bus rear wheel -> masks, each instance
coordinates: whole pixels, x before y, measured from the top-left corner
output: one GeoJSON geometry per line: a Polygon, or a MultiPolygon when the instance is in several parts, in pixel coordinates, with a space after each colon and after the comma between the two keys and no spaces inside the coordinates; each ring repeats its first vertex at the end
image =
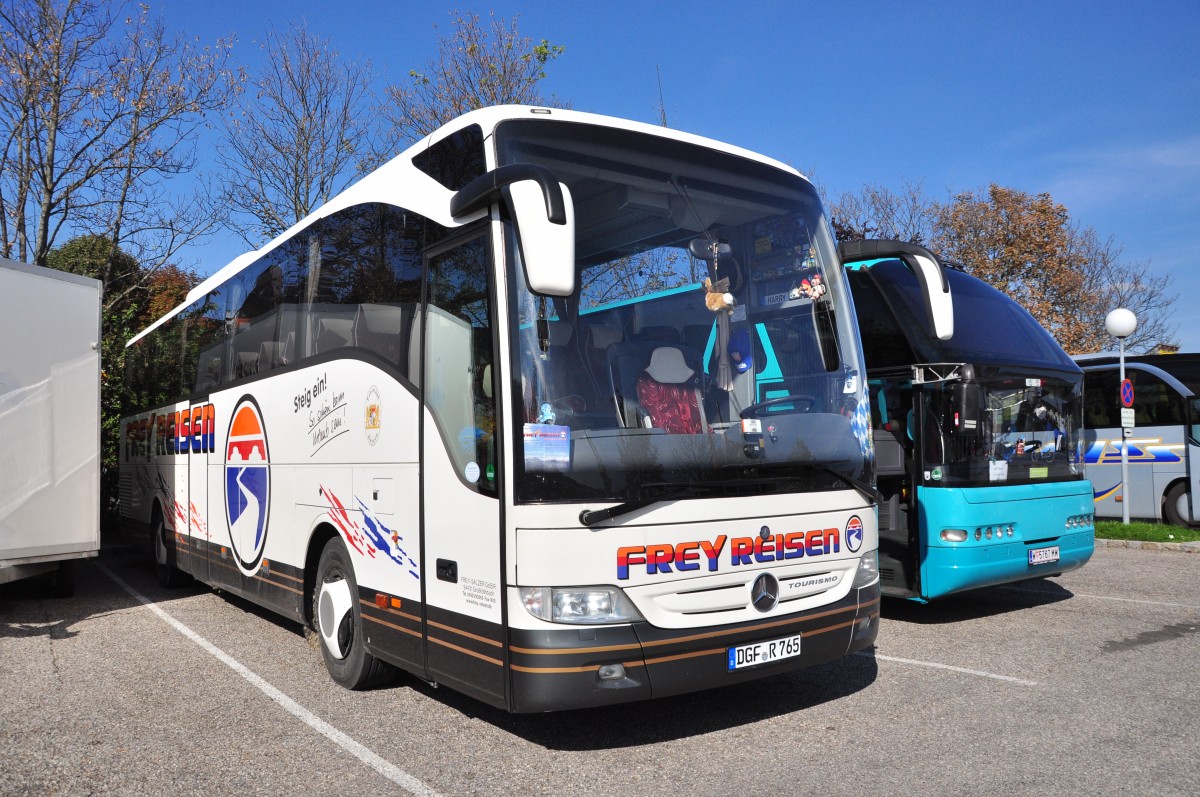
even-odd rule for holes
{"type": "Polygon", "coordinates": [[[1168,491],[1164,500],[1164,518],[1168,524],[1188,528],[1196,528],[1199,524],[1190,523],[1187,519],[1189,517],[1188,490],[1186,482],[1177,482],[1168,491]]]}
{"type": "Polygon", "coordinates": [[[394,668],[367,652],[363,632],[357,585],[348,552],[339,538],[334,538],[327,543],[320,557],[313,599],[313,623],[319,639],[324,663],[334,681],[347,689],[355,690],[371,688],[383,684],[394,675],[394,668]]]}
{"type": "Polygon", "coordinates": [[[187,582],[187,575],[178,569],[174,542],[170,537],[161,513],[156,512],[152,532],[151,546],[157,580],[165,588],[174,588],[182,586],[187,582]]]}

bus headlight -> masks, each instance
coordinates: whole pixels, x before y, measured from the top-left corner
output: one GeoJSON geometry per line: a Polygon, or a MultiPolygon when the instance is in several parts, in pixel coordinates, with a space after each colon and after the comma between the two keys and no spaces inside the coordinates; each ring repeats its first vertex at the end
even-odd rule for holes
{"type": "Polygon", "coordinates": [[[940,534],[942,541],[947,542],[966,542],[969,533],[964,529],[943,529],[940,534]]]}
{"type": "Polygon", "coordinates": [[[546,587],[520,587],[519,592],[523,605],[532,616],[551,622],[573,624],[601,624],[634,622],[644,619],[621,589],[607,586],[552,588],[546,587]]]}
{"type": "Polygon", "coordinates": [[[866,587],[874,583],[879,580],[878,551],[874,550],[864,554],[860,559],[851,589],[866,587]]]}

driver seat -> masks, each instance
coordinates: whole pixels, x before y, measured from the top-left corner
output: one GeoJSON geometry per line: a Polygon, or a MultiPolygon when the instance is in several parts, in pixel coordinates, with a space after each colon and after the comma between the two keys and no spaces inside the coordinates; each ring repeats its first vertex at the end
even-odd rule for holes
{"type": "Polygon", "coordinates": [[[671,345],[654,348],[648,365],[639,375],[636,388],[639,402],[645,414],[644,424],[652,428],[662,429],[668,433],[695,434],[708,431],[701,408],[701,398],[695,371],[688,366],[680,349],[671,345]]]}

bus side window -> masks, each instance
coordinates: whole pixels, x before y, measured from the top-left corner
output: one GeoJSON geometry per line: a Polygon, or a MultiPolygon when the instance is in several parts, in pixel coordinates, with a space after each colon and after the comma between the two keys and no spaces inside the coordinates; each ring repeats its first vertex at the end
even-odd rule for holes
{"type": "Polygon", "coordinates": [[[1136,398],[1134,402],[1136,426],[1165,425],[1179,425],[1185,422],[1185,412],[1184,399],[1172,388],[1156,376],[1142,372],[1133,371],[1126,373],[1134,383],[1136,398]]]}
{"type": "Polygon", "coordinates": [[[1086,428],[1093,429],[1116,427],[1119,422],[1117,410],[1119,382],[1116,371],[1110,370],[1085,372],[1084,401],[1084,424],[1086,428]]]}
{"type": "Polygon", "coordinates": [[[420,295],[424,220],[419,215],[394,206],[374,203],[350,207],[337,213],[319,225],[320,240],[313,258],[320,262],[316,267],[319,276],[311,291],[306,324],[301,325],[301,336],[306,342],[309,357],[347,346],[367,350],[389,362],[414,384],[419,380],[411,373],[408,340],[414,327],[420,295]]]}

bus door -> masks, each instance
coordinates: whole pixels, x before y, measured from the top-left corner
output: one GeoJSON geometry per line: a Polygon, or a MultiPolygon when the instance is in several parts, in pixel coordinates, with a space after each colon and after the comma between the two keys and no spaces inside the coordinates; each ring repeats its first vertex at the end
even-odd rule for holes
{"type": "Polygon", "coordinates": [[[427,677],[496,704],[506,699],[502,608],[504,585],[501,557],[502,535],[496,429],[496,374],[492,326],[491,257],[490,237],[480,233],[427,256],[427,293],[423,309],[424,349],[422,428],[422,581],[424,594],[427,677]]]}
{"type": "Polygon", "coordinates": [[[869,385],[877,482],[880,493],[879,516],[879,551],[882,588],[886,594],[908,596],[916,594],[919,569],[914,506],[915,494],[914,481],[916,448],[913,441],[913,394],[910,376],[886,376],[870,378],[869,385]]]}

